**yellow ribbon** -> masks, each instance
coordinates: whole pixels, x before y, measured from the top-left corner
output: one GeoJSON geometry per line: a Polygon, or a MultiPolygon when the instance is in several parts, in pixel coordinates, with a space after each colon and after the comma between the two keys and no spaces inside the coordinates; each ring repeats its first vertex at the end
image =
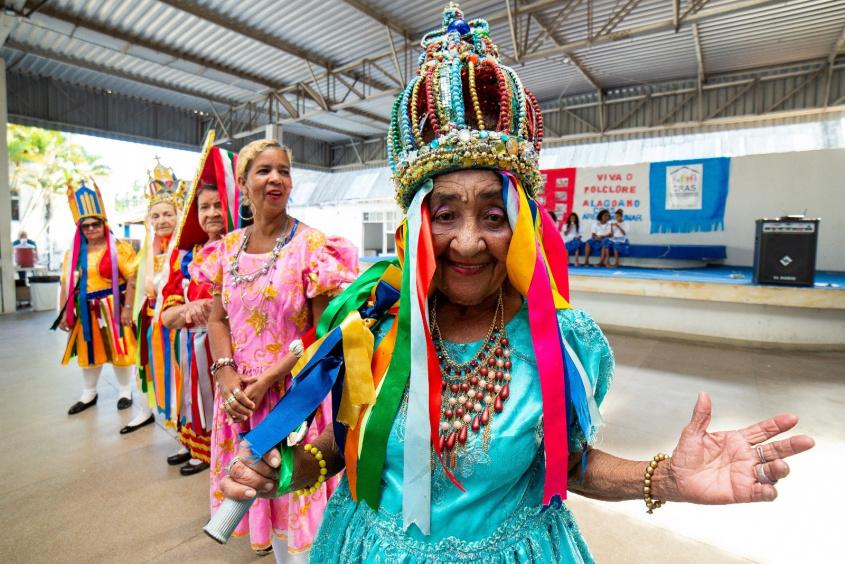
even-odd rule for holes
{"type": "Polygon", "coordinates": [[[374,338],[369,328],[369,320],[362,320],[358,311],[352,311],[341,324],[342,341],[344,354],[345,372],[342,397],[336,419],[352,430],[357,424],[362,406],[376,402],[376,396],[371,367],[374,338]]]}

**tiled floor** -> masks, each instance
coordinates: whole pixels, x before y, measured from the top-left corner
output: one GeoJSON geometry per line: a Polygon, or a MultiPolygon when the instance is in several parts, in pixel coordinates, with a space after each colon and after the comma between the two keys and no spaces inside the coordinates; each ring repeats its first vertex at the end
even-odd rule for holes
{"type": "MultiPolygon", "coordinates": [[[[747,425],[766,416],[788,411],[801,415],[799,431],[816,437],[817,448],[791,462],[793,475],[779,485],[780,497],[773,504],[726,507],[701,507],[670,504],[649,517],[640,501],[605,503],[573,497],[569,503],[599,563],[835,562],[843,521],[839,512],[845,501],[839,478],[845,461],[845,353],[795,353],[747,350],[611,334],[609,338],[617,356],[616,380],[602,409],[606,424],[600,438],[600,447],[621,456],[644,459],[671,448],[689,418],[698,390],[709,391],[715,408],[711,430],[747,425]]],[[[0,483],[0,562],[262,562],[270,564],[272,557],[257,559],[243,538],[221,547],[200,531],[207,518],[207,473],[184,478],[163,459],[179,447],[171,433],[156,425],[122,437],[116,431],[132,417],[132,410],[116,411],[117,391],[113,375],[105,369],[97,407],[71,418],[65,414],[82,389],[79,368],[59,366],[65,335],[46,331],[54,314],[47,312],[0,316],[0,435],[4,478],[0,483]]]]}

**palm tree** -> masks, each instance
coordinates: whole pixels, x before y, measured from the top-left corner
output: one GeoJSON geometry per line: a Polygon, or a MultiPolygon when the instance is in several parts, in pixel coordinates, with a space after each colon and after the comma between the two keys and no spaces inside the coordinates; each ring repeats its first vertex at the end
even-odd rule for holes
{"type": "MultiPolygon", "coordinates": [[[[50,224],[52,220],[53,197],[61,196],[63,199],[68,182],[84,178],[96,180],[108,176],[110,168],[100,162],[100,156],[89,154],[82,146],[72,143],[66,135],[60,132],[25,126],[9,124],[7,136],[12,174],[10,185],[13,192],[19,194],[22,187],[29,187],[34,193],[25,211],[20,216],[21,226],[37,211],[43,208],[43,221],[37,234],[46,232],[49,248],[53,247],[50,237],[50,224]]],[[[52,267],[52,253],[48,251],[48,267],[52,267]]]]}

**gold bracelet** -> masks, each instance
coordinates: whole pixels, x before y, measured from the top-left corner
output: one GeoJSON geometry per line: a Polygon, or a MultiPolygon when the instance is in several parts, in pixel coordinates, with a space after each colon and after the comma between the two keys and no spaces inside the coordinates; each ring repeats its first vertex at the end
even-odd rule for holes
{"type": "Polygon", "coordinates": [[[647,514],[653,514],[653,510],[660,508],[666,502],[652,499],[651,494],[652,476],[659,463],[665,460],[669,460],[670,456],[663,453],[658,453],[650,462],[645,472],[643,486],[643,497],[648,509],[647,514]]]}
{"type": "Polygon", "coordinates": [[[309,443],[304,446],[305,451],[310,453],[315,457],[319,464],[320,468],[320,473],[316,482],[312,486],[298,490],[295,493],[300,496],[311,495],[315,493],[320,487],[322,483],[326,481],[328,471],[326,467],[326,462],[321,451],[317,447],[313,446],[309,443]]]}

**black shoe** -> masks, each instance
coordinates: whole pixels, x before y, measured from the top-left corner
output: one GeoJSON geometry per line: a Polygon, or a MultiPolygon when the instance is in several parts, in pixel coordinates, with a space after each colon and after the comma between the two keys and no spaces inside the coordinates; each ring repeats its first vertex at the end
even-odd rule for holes
{"type": "Polygon", "coordinates": [[[128,425],[123,427],[119,432],[121,434],[126,434],[131,433],[143,427],[155,422],[154,414],[151,414],[148,419],[136,425],[128,425]]]}
{"type": "Polygon", "coordinates": [[[254,553],[259,557],[263,557],[273,553],[273,549],[272,545],[262,549],[260,548],[253,548],[254,553]]]}
{"type": "Polygon", "coordinates": [[[190,452],[186,452],[182,453],[178,453],[168,456],[166,460],[169,465],[174,466],[183,464],[189,461],[191,458],[190,452]]]}
{"type": "Polygon", "coordinates": [[[117,409],[119,410],[123,410],[128,408],[132,406],[133,404],[131,397],[127,398],[120,397],[117,403],[117,409]]]}
{"type": "Polygon", "coordinates": [[[92,406],[96,405],[98,397],[96,394],[93,399],[86,403],[79,401],[72,405],[68,412],[69,415],[73,415],[81,412],[92,406]]]}
{"type": "Polygon", "coordinates": [[[192,464],[189,462],[180,468],[180,474],[183,476],[189,476],[203,471],[209,468],[209,464],[205,462],[201,462],[200,464],[192,464]]]}

